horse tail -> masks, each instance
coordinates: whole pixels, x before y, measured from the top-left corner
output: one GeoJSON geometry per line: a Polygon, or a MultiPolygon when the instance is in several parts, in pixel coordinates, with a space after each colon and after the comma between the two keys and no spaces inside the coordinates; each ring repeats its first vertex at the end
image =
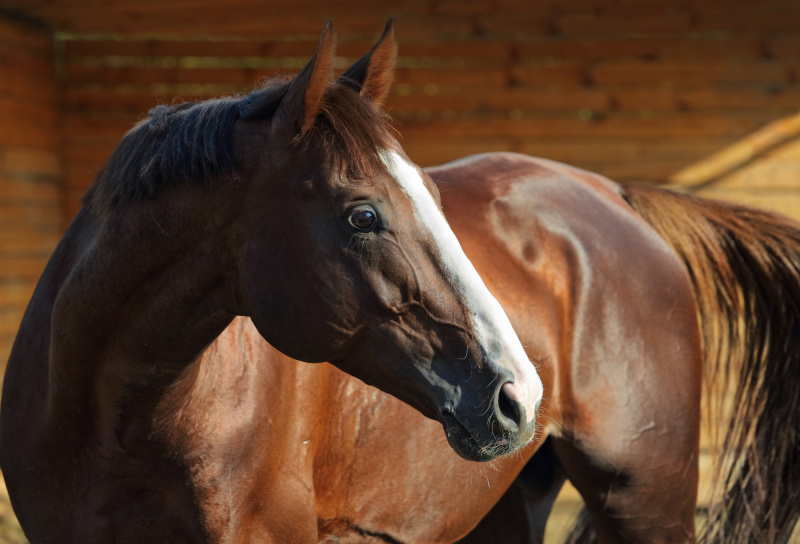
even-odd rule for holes
{"type": "Polygon", "coordinates": [[[597,544],[599,541],[592,527],[589,512],[584,504],[576,515],[571,528],[570,532],[566,537],[562,544],[597,544]]]}
{"type": "Polygon", "coordinates": [[[708,543],[742,542],[787,543],[800,514],[800,224],[777,214],[738,205],[709,200],[647,185],[633,184],[623,187],[624,196],[636,212],[655,229],[683,261],[694,288],[702,337],[706,398],[712,427],[720,417],[710,401],[712,392],[728,406],[721,451],[713,466],[714,485],[707,523],[699,540],[708,543]]]}

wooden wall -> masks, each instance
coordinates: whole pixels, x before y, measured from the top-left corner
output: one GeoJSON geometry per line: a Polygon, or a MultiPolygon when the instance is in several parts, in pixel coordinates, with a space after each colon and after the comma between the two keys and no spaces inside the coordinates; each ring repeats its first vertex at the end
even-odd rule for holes
{"type": "MultiPolygon", "coordinates": [[[[421,165],[434,165],[476,152],[509,150],[547,157],[597,171],[617,180],[664,181],[680,169],[723,148],[773,120],[798,112],[800,101],[800,0],[369,0],[231,0],[0,0],[0,6],[42,19],[56,31],[53,41],[46,28],[0,16],[0,369],[4,365],[18,324],[35,282],[67,221],[77,212],[82,195],[123,134],[155,104],[188,101],[248,91],[258,79],[298,70],[313,52],[325,18],[332,17],[339,37],[340,70],[369,49],[389,15],[395,15],[400,51],[397,77],[389,103],[408,154],[421,165]]],[[[782,202],[781,191],[800,192],[800,180],[771,171],[772,201],[782,202]]]]}
{"type": "Polygon", "coordinates": [[[60,136],[51,33],[38,25],[0,17],[0,373],[3,372],[18,325],[36,282],[61,234],[63,225],[63,204],[60,171],[60,136]]]}
{"type": "MultiPolygon", "coordinates": [[[[400,45],[399,71],[389,103],[409,155],[422,165],[436,164],[472,153],[496,150],[513,150],[572,163],[619,180],[663,180],[682,167],[704,157],[774,119],[793,113],[800,107],[800,2],[793,0],[668,0],[609,0],[456,2],[408,0],[396,15],[396,32],[400,45]]],[[[184,13],[187,22],[176,22],[146,2],[135,14],[155,32],[174,32],[167,39],[135,33],[130,19],[118,23],[119,34],[101,35],[78,32],[60,37],[65,109],[65,163],[71,215],[83,191],[122,134],[154,104],[178,98],[192,100],[249,90],[257,79],[299,68],[313,52],[324,18],[320,2],[306,2],[308,17],[280,13],[271,19],[235,22],[220,11],[214,39],[191,34],[214,32],[204,13],[184,13]]],[[[366,51],[378,34],[390,9],[378,0],[366,16],[346,2],[334,18],[344,65],[366,51]]],[[[87,24],[70,12],[65,20],[81,28],[87,24]]]]}

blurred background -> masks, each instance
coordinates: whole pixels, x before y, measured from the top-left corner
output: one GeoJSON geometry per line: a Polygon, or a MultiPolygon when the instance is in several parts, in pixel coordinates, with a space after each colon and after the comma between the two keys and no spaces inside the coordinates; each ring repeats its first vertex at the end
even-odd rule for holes
{"type": "MultiPolygon", "coordinates": [[[[399,49],[398,70],[388,105],[410,158],[426,167],[478,152],[506,150],[546,157],[596,171],[615,180],[672,184],[706,195],[750,203],[800,217],[800,0],[336,0],[0,0],[0,372],[4,368],[18,324],[38,277],[65,228],[79,208],[81,197],[122,135],[154,105],[248,92],[259,79],[301,68],[313,52],[325,19],[332,18],[339,40],[340,70],[371,48],[389,16],[394,16],[399,49]]],[[[24,542],[5,498],[0,503],[0,542],[24,542]]],[[[568,515],[578,498],[567,489],[556,517],[568,515]]]]}

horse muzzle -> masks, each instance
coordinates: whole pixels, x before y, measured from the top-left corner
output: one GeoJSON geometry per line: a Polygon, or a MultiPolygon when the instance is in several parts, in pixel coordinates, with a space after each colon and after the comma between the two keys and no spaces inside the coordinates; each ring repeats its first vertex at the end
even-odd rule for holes
{"type": "Polygon", "coordinates": [[[525,404],[521,399],[514,382],[507,381],[495,390],[489,409],[481,413],[473,410],[469,416],[457,407],[446,406],[440,410],[442,424],[449,444],[456,453],[463,458],[472,461],[489,461],[503,455],[508,454],[529,443],[534,438],[536,421],[537,402],[532,414],[526,408],[525,404]]]}

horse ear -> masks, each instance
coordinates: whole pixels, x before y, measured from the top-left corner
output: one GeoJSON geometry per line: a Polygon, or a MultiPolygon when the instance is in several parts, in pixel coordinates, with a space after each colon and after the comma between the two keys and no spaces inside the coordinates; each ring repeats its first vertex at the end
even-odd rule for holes
{"type": "Polygon", "coordinates": [[[325,25],[315,54],[290,84],[288,89],[277,110],[273,119],[273,131],[289,140],[309,129],[320,111],[322,97],[331,82],[335,40],[332,28],[332,24],[329,19],[325,25]]]}
{"type": "Polygon", "coordinates": [[[381,37],[371,50],[348,69],[340,77],[339,82],[353,88],[363,96],[368,97],[376,106],[380,106],[388,94],[393,79],[397,47],[393,30],[393,18],[390,18],[381,37]]]}

